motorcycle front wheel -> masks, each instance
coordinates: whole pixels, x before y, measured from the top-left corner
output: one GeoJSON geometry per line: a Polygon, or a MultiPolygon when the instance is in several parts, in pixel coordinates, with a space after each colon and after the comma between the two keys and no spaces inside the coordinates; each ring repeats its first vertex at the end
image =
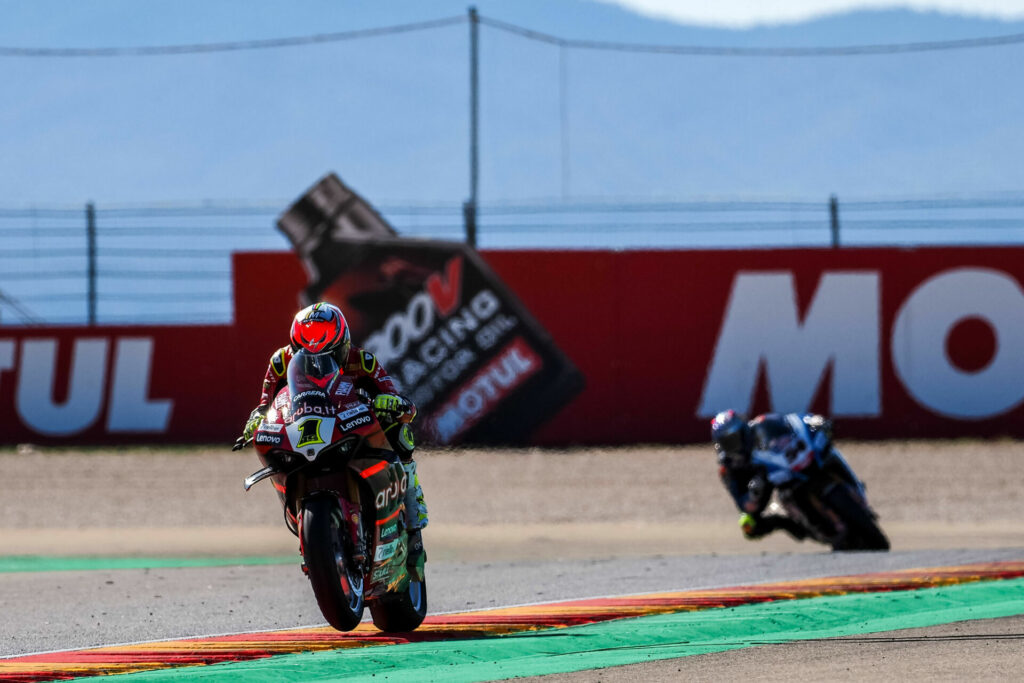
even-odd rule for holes
{"type": "Polygon", "coordinates": [[[833,546],[835,550],[857,550],[886,551],[890,549],[890,542],[880,528],[870,510],[856,497],[851,492],[848,485],[835,485],[825,498],[825,502],[839,516],[846,528],[846,534],[840,547],[833,546]]]}
{"type": "Polygon", "coordinates": [[[362,619],[364,608],[364,583],[360,568],[353,567],[342,536],[346,531],[338,502],[326,496],[318,496],[303,501],[301,527],[303,556],[316,600],[324,617],[331,626],[340,631],[347,631],[356,627],[362,619]]]}

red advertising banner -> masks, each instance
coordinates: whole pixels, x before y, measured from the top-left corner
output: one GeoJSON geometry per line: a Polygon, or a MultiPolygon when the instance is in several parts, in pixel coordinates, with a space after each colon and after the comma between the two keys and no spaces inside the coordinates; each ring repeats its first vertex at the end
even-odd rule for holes
{"type": "MultiPolygon", "coordinates": [[[[535,443],[551,445],[705,441],[709,416],[726,407],[744,412],[815,410],[834,416],[842,438],[997,436],[1024,436],[1024,256],[1024,248],[822,249],[682,252],[486,251],[482,256],[585,378],[587,387],[535,434],[535,443]]],[[[269,354],[286,342],[288,326],[308,278],[293,253],[236,254],[234,261],[235,321],[227,326],[0,328],[0,439],[3,443],[232,442],[257,398],[269,354]]],[[[467,382],[467,392],[448,398],[435,429],[452,431],[473,429],[474,410],[529,377],[534,359],[514,340],[467,382]]]]}
{"type": "Polygon", "coordinates": [[[744,412],[817,410],[835,417],[842,437],[953,437],[971,435],[1024,435],[1024,356],[1018,351],[1024,341],[1024,248],[816,249],[677,252],[490,252],[485,257],[583,373],[588,388],[535,438],[543,444],[706,441],[709,417],[725,407],[744,412]]]}

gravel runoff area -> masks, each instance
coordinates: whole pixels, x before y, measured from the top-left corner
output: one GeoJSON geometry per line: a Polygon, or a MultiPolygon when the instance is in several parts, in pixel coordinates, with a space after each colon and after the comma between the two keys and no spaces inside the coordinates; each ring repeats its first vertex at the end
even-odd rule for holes
{"type": "MultiPolygon", "coordinates": [[[[821,562],[823,546],[795,542],[781,533],[756,543],[743,540],[736,525],[737,514],[720,483],[709,447],[637,447],[612,449],[423,451],[418,458],[433,521],[424,536],[434,566],[479,566],[484,574],[492,562],[537,563],[590,560],[693,556],[723,563],[800,563],[800,553],[816,553],[806,564],[821,562]]],[[[70,555],[201,556],[295,554],[296,542],[281,524],[279,504],[269,484],[243,494],[240,480],[259,466],[252,453],[232,454],[225,448],[185,448],[77,450],[23,448],[0,451],[1,546],[6,554],[70,555]]],[[[1024,559],[1024,525],[1019,524],[1024,466],[1024,445],[1009,441],[841,443],[850,464],[867,483],[869,495],[896,552],[961,549],[999,549],[1024,559]]],[[[1024,666],[1019,640],[1024,632],[1024,618],[958,624],[867,638],[772,646],[599,671],[546,677],[554,681],[833,678],[839,680],[1013,678],[1024,666]]]]}
{"type": "MultiPolygon", "coordinates": [[[[823,547],[809,542],[798,544],[782,533],[754,543],[743,539],[737,526],[738,514],[720,483],[710,447],[635,447],[567,450],[423,450],[417,457],[432,521],[425,535],[432,559],[471,561],[776,552],[820,551],[823,547]]],[[[260,466],[252,451],[232,453],[226,448],[72,450],[23,448],[0,451],[0,545],[6,555],[261,555],[295,553],[295,539],[284,530],[279,503],[268,481],[243,493],[242,479],[260,466]]],[[[1024,502],[1024,444],[1008,441],[846,443],[842,451],[868,487],[868,495],[896,549],[1024,547],[1024,526],[1019,521],[1024,502]]]]}

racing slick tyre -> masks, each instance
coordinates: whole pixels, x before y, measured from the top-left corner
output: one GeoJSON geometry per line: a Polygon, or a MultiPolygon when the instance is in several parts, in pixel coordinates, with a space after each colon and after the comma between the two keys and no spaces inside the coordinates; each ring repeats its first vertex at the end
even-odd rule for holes
{"type": "Polygon", "coordinates": [[[411,578],[405,591],[387,594],[376,600],[371,602],[370,609],[374,625],[383,632],[409,632],[415,630],[423,621],[427,612],[427,590],[425,581],[416,581],[411,578]]]}
{"type": "Polygon", "coordinates": [[[833,545],[833,550],[854,550],[887,551],[891,548],[889,541],[878,525],[873,514],[860,499],[851,492],[846,484],[834,486],[824,500],[840,518],[848,531],[841,544],[833,545]]]}
{"type": "Polygon", "coordinates": [[[340,525],[341,511],[337,502],[328,497],[319,496],[303,500],[300,526],[303,556],[315,597],[323,616],[331,626],[340,631],[347,631],[356,627],[362,619],[364,608],[364,586],[362,572],[357,568],[352,567],[342,536],[344,527],[340,525]]]}

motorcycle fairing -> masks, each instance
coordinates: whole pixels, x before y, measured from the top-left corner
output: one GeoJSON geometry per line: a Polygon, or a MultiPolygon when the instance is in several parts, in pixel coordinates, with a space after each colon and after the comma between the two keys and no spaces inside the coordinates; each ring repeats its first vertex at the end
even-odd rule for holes
{"type": "Polygon", "coordinates": [[[380,457],[360,457],[349,461],[349,466],[367,485],[376,514],[372,536],[373,542],[373,568],[366,594],[368,598],[396,588],[409,579],[406,567],[407,551],[404,523],[404,498],[408,483],[408,477],[393,453],[382,453],[380,457]]]}
{"type": "Polygon", "coordinates": [[[305,416],[285,425],[285,431],[291,446],[294,451],[302,454],[308,461],[313,461],[325,447],[333,443],[334,428],[337,421],[335,417],[305,416]]]}
{"type": "Polygon", "coordinates": [[[827,446],[827,437],[821,433],[812,433],[805,422],[797,414],[789,414],[784,417],[784,424],[769,421],[759,428],[758,445],[752,451],[752,461],[766,469],[768,479],[774,486],[783,486],[795,481],[801,481],[806,478],[800,473],[814,463],[820,464],[822,450],[827,446]]]}

